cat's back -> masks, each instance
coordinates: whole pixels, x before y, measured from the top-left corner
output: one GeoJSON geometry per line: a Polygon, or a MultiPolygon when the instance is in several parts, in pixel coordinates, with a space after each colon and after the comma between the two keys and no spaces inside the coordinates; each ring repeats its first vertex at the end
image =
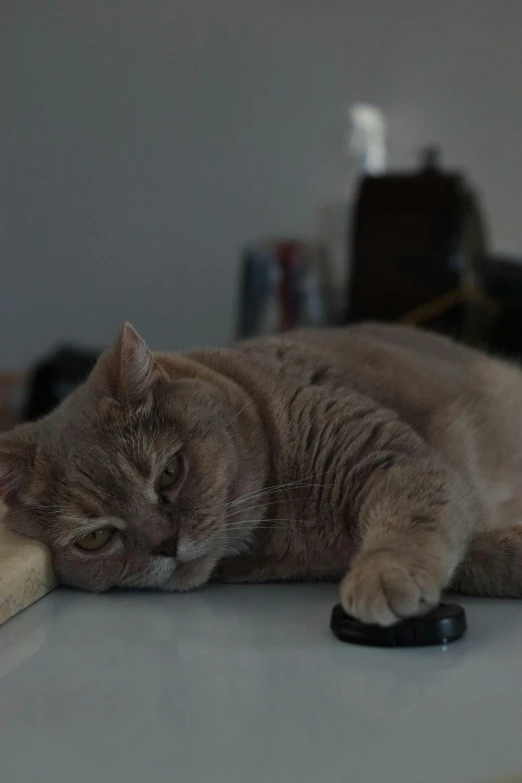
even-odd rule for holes
{"type": "Polygon", "coordinates": [[[277,362],[282,371],[290,378],[303,369],[312,371],[318,367],[328,368],[353,388],[370,394],[384,403],[395,401],[398,397],[430,397],[443,391],[443,396],[461,394],[476,387],[475,367],[490,360],[480,353],[441,336],[414,328],[371,323],[365,323],[341,328],[301,330],[277,337],[263,338],[241,344],[243,350],[268,365],[277,362]]]}
{"type": "Polygon", "coordinates": [[[341,382],[348,388],[368,395],[381,404],[395,410],[406,420],[422,428],[442,411],[464,410],[475,418],[474,413],[482,419],[496,406],[510,401],[522,410],[522,374],[519,369],[445,337],[412,327],[366,323],[340,328],[296,331],[279,337],[263,338],[243,344],[243,350],[275,370],[281,380],[313,377],[314,371],[323,370],[324,390],[328,394],[328,371],[334,378],[336,387],[341,382]]]}
{"type": "Polygon", "coordinates": [[[515,397],[522,403],[522,373],[519,367],[457,342],[447,337],[413,327],[370,323],[363,323],[340,329],[302,331],[295,334],[296,339],[304,341],[311,349],[331,357],[335,364],[345,369],[355,385],[369,392],[380,392],[379,396],[391,394],[395,399],[396,393],[405,398],[431,400],[435,406],[454,398],[469,402],[494,399],[508,403],[515,397]]]}
{"type": "Polygon", "coordinates": [[[402,370],[407,364],[412,371],[429,373],[431,377],[448,377],[465,382],[469,370],[477,360],[485,358],[481,353],[443,336],[412,327],[381,324],[369,322],[341,328],[319,330],[305,330],[294,333],[295,339],[301,340],[313,349],[326,353],[339,362],[364,374],[368,371],[388,372],[394,374],[399,366],[402,370]]]}

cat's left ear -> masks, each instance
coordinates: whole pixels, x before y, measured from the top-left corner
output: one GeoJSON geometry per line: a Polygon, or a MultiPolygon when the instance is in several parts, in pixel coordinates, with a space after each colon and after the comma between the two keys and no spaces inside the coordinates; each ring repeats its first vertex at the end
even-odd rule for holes
{"type": "Polygon", "coordinates": [[[160,381],[168,378],[167,374],[159,365],[144,341],[129,323],[125,323],[114,346],[100,361],[105,364],[113,392],[118,397],[128,401],[138,402],[146,398],[160,381]]]}

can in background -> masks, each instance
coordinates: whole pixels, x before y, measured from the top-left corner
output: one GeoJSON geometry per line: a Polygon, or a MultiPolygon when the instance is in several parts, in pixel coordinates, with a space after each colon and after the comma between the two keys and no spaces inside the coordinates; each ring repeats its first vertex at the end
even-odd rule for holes
{"type": "Polygon", "coordinates": [[[246,249],[241,262],[241,271],[238,334],[240,338],[279,333],[300,327],[323,326],[330,322],[329,295],[331,284],[331,275],[326,251],[319,243],[309,241],[290,239],[263,241],[246,249]]]}

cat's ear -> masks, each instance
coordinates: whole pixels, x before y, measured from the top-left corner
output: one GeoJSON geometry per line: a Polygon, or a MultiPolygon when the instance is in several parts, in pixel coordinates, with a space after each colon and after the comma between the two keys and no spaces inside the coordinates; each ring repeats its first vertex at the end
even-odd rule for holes
{"type": "Polygon", "coordinates": [[[0,498],[7,505],[11,505],[15,500],[19,492],[30,479],[31,464],[35,449],[34,440],[31,435],[31,425],[22,425],[0,437],[0,498]]]}
{"type": "Polygon", "coordinates": [[[105,358],[105,364],[113,391],[116,396],[129,401],[139,401],[147,397],[161,379],[167,378],[165,371],[158,365],[149,349],[144,341],[129,323],[125,323],[113,347],[105,358]]]}

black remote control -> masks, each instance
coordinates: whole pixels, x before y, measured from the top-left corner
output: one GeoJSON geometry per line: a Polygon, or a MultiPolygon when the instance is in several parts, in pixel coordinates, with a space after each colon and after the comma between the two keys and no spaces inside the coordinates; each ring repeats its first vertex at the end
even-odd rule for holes
{"type": "Polygon", "coordinates": [[[463,608],[456,604],[442,604],[424,616],[408,619],[389,627],[362,623],[349,615],[344,610],[340,604],[333,607],[330,624],[331,629],[340,641],[359,645],[383,647],[415,647],[435,645],[445,645],[460,639],[466,631],[467,626],[465,613],[463,608]]]}

